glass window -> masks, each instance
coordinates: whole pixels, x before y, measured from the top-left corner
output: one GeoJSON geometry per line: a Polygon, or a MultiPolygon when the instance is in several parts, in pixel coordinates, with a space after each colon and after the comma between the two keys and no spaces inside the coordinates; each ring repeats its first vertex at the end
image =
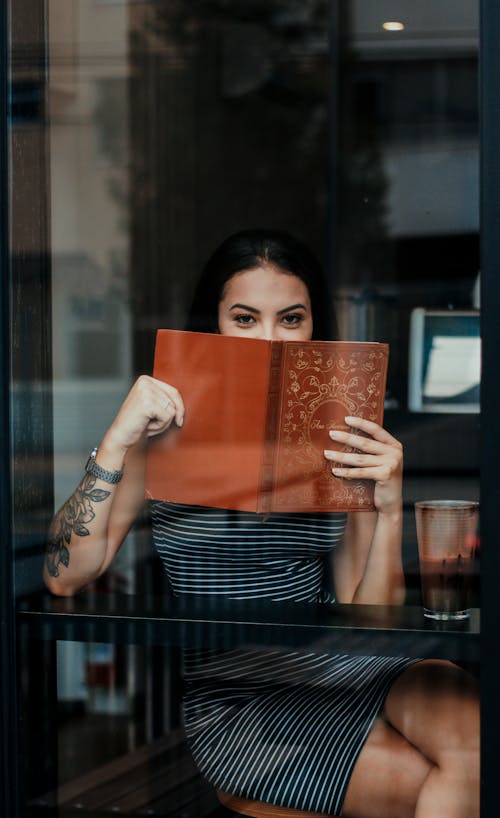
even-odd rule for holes
{"type": "MultiPolygon", "coordinates": [[[[462,731],[460,763],[476,770],[479,660],[479,430],[480,350],[478,2],[301,1],[48,0],[27,17],[25,4],[11,0],[11,242],[14,573],[18,627],[20,726],[19,815],[109,814],[215,816],[220,806],[249,815],[255,801],[318,814],[365,813],[370,742],[399,742],[396,754],[408,760],[409,780],[394,788],[392,765],[384,764],[368,800],[388,803],[388,815],[412,814],[433,765],[439,768],[447,708],[462,731]],[[223,301],[238,283],[228,310],[235,334],[266,335],[271,313],[274,337],[303,341],[310,309],[313,328],[324,305],[335,314],[339,340],[389,345],[388,381],[378,388],[386,432],[352,424],[366,434],[340,456],[321,460],[323,471],[369,463],[377,483],[373,513],[254,513],[221,504],[143,502],[144,448],[137,444],[125,461],[115,456],[131,426],[114,422],[137,378],[153,372],[156,331],[189,329],[193,294],[204,263],[227,236],[245,230],[287,231],[314,252],[326,275],[319,300],[306,276],[261,256],[218,286],[223,301]],[[441,567],[423,578],[415,514],[417,501],[443,501],[442,514],[468,514],[463,554],[431,558],[441,567]],[[430,717],[444,722],[429,746],[417,727],[430,717]],[[263,269],[276,289],[243,285],[263,269]],[[400,488],[398,440],[404,447],[404,472],[400,488]],[[393,468],[387,480],[376,457],[393,468]],[[351,732],[350,746],[338,737],[351,732]]],[[[157,431],[179,396],[149,380],[141,434],[157,431]]],[[[192,481],[217,494],[216,467],[222,456],[198,440],[192,481]],[[200,470],[201,447],[206,446],[213,469],[200,470]]],[[[476,788],[446,790],[451,816],[473,818],[476,788]]],[[[198,352],[193,388],[201,416],[211,411],[198,396],[211,337],[198,352]]],[[[238,388],[252,409],[260,369],[248,365],[238,388]]],[[[224,426],[232,430],[241,420],[223,400],[224,426]]],[[[359,371],[347,382],[355,406],[361,393],[359,371]]],[[[217,366],[207,376],[213,393],[223,388],[217,366]]],[[[246,465],[243,447],[230,458],[246,465]]],[[[336,449],[325,430],[324,448],[336,449]]]]}

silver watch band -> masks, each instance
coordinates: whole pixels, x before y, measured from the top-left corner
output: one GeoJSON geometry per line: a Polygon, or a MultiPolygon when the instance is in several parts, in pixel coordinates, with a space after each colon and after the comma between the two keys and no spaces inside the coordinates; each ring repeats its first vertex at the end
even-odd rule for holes
{"type": "Polygon", "coordinates": [[[123,469],[115,471],[110,471],[103,468],[96,461],[97,449],[95,446],[91,452],[85,467],[86,472],[101,480],[110,484],[115,484],[119,483],[123,475],[123,469]]]}

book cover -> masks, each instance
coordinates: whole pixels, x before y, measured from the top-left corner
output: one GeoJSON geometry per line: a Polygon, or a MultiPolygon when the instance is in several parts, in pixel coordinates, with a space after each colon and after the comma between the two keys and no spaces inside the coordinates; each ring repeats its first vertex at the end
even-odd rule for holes
{"type": "Polygon", "coordinates": [[[382,424],[388,360],[388,345],[373,342],[271,341],[160,329],[157,334],[153,376],[174,385],[182,394],[186,410],[183,428],[173,427],[151,442],[148,453],[146,495],[150,499],[263,513],[288,512],[369,510],[373,508],[373,482],[337,478],[331,473],[332,463],[325,460],[323,450],[334,446],[327,432],[335,428],[345,428],[345,415],[358,415],[382,424]]]}

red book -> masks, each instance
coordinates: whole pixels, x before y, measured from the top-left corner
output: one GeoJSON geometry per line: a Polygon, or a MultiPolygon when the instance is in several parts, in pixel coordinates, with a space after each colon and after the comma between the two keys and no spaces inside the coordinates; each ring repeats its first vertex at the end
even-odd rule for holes
{"type": "Polygon", "coordinates": [[[388,345],[373,342],[270,341],[202,333],[158,330],[153,375],[179,389],[185,404],[184,426],[179,429],[175,425],[149,444],[145,495],[150,499],[263,513],[273,512],[346,511],[373,509],[373,481],[349,480],[333,476],[331,463],[324,458],[324,449],[338,447],[329,437],[328,430],[346,427],[344,419],[347,415],[363,417],[382,424],[388,360],[388,345]]]}

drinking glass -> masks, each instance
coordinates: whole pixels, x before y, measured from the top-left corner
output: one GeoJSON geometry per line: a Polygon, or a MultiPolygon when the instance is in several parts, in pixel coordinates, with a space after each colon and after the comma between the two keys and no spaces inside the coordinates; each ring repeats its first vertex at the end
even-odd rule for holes
{"type": "Polygon", "coordinates": [[[479,504],[475,501],[461,500],[432,500],[415,502],[415,509],[424,616],[438,620],[454,620],[463,619],[469,616],[468,598],[472,575],[474,571],[478,537],[479,504]]]}

